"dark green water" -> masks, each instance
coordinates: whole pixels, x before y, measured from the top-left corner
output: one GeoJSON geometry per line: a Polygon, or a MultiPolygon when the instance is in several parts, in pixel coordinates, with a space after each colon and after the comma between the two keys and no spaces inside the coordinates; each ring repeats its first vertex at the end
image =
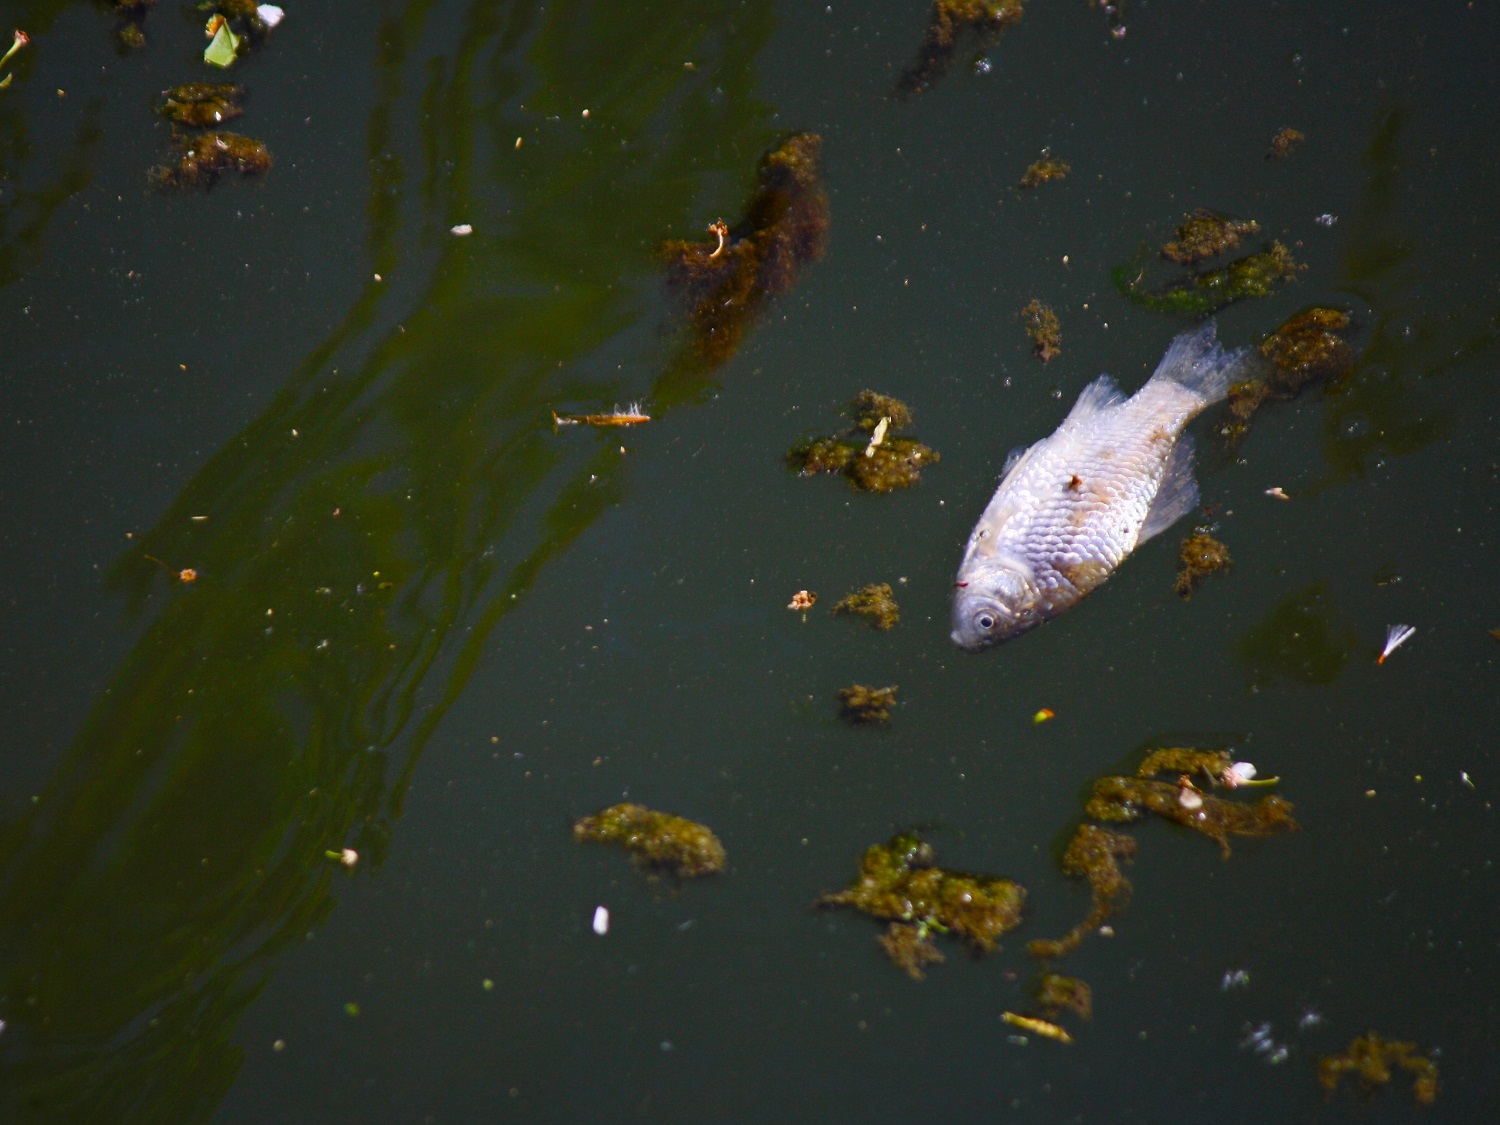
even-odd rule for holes
{"type": "Polygon", "coordinates": [[[1493,4],[1141,2],[1120,39],[1083,0],[1037,0],[977,74],[964,67],[912,102],[889,97],[923,33],[924,5],[390,3],[294,6],[270,43],[231,74],[251,92],[240,125],[277,154],[270,177],[185,196],[150,191],[145,172],[169,147],[152,99],[172,83],[203,79],[201,21],[165,4],[146,21],[149,48],[121,56],[101,9],[37,0],[11,9],[33,40],[0,104],[5,645],[0,671],[0,1118],[24,1122],[882,1121],[1406,1121],[1416,1116],[1404,1077],[1371,1100],[1322,1098],[1313,1063],[1369,1028],[1437,1051],[1444,1090],[1424,1121],[1497,1119],[1497,816],[1496,365],[1500,360],[1493,4]],[[1039,632],[978,658],[952,648],[945,619],[953,567],[1009,447],[1050,432],[1079,388],[1106,369],[1134,388],[1181,324],[1125,303],[1108,271],[1198,205],[1255,217],[1308,267],[1280,294],[1221,314],[1224,340],[1249,343],[1311,301],[1353,307],[1364,357],[1347,388],[1266,409],[1235,460],[1205,458],[1204,491],[1236,566],[1185,605],[1171,594],[1177,534],[1149,543],[1097,596],[1039,632]],[[1301,833],[1218,849],[1163,823],[1142,824],[1130,908],[1059,966],[1093,984],[1097,1016],[1072,1045],[1011,1043],[999,1012],[1028,1008],[1029,938],[1057,936],[1087,911],[1087,891],[1056,871],[1088,785],[1161,739],[1235,745],[1296,804],[1301,833]],[[717,372],[678,364],[653,247],[739,212],[765,148],[804,128],[824,135],[831,249],[717,372]],[[1015,877],[1030,889],[1029,918],[996,956],[950,960],[915,984],[884,962],[868,919],[808,907],[848,879],[865,845],[926,824],[945,862],[1015,877]],[[875,498],[785,472],[780,454],[864,385],[906,398],[942,461],[914,491],[875,498]],[[730,872],[678,888],[646,882],[617,852],[572,844],[568,819],[628,797],[705,821],[726,841],[730,872]],[[880,635],[822,612],[849,588],[896,581],[904,620],[880,635]],[[888,729],[854,730],[834,718],[836,687],[898,682],[903,702],[888,729]],[[639,397],[657,420],[634,431],[551,430],[548,410],[601,410],[639,397]],[[1066,352],[1045,368],[1031,356],[1014,313],[1034,296],[1059,309],[1066,352]],[[1012,185],[1045,145],[1074,166],[1067,181],[1021,195],[1012,185]],[[1264,1020],[1291,1052],[1279,1067],[1239,1045],[1264,1020]],[[1262,158],[1285,124],[1310,138],[1289,162],[1262,158]],[[1391,622],[1419,631],[1383,668],[1373,660],[1391,622]],[[804,586],[827,598],[805,623],[782,607],[804,586]],[[362,857],[351,873],[324,856],[347,845],[362,857]],[[613,912],[606,938],[589,930],[597,904],[613,912]]]}

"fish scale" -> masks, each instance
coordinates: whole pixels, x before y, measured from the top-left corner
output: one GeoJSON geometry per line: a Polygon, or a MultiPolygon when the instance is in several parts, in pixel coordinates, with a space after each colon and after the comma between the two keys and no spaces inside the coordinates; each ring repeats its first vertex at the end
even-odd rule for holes
{"type": "Polygon", "coordinates": [[[1086,387],[1065,420],[1052,435],[1008,459],[1002,481],[971,534],[955,583],[952,638],[959,646],[976,651],[1018,636],[1071,607],[1104,582],[1135,548],[1188,513],[1198,501],[1190,441],[1183,429],[1202,409],[1223,398],[1253,354],[1248,347],[1229,353],[1218,347],[1213,322],[1176,338],[1150,380],[1127,400],[1107,375],[1086,387]]]}

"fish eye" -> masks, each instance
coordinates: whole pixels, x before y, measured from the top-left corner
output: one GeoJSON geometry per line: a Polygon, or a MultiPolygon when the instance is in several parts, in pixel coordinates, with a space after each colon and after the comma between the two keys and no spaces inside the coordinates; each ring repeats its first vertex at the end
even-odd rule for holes
{"type": "Polygon", "coordinates": [[[980,628],[986,631],[992,629],[995,623],[994,619],[990,614],[986,613],[978,616],[976,622],[980,628]]]}

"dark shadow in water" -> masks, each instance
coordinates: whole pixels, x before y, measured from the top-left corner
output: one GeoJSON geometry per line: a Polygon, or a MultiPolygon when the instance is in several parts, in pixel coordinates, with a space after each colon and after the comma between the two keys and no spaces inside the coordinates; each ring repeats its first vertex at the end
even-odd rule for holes
{"type": "Polygon", "coordinates": [[[208,460],[157,525],[113,569],[108,582],[151,621],[98,700],[33,811],[0,830],[0,1016],[7,1022],[0,1064],[0,1116],[8,1120],[180,1123],[209,1118],[239,1070],[235,1024],[271,972],[271,956],[328,917],[340,868],[324,851],[352,845],[362,855],[355,876],[381,861],[419,754],[478,663],[490,633],[546,566],[624,495],[617,436],[550,431],[547,411],[565,395],[606,408],[621,387],[574,367],[646,317],[658,282],[650,247],[669,229],[692,227],[705,184],[733,169],[746,182],[771,135],[768,109],[755,98],[754,60],[773,28],[770,6],[670,0],[628,5],[472,3],[454,52],[420,58],[432,5],[412,2],[384,23],[377,50],[377,101],[370,120],[369,255],[382,275],[418,269],[405,250],[464,218],[489,214],[495,229],[461,240],[440,234],[441,258],[397,331],[379,313],[390,287],[372,283],[261,416],[208,460]],[[515,149],[514,136],[553,114],[544,142],[515,149]],[[191,586],[175,582],[145,555],[199,571],[191,586]],[[579,105],[610,122],[607,132],[578,125],[579,105]]]}
{"type": "Polygon", "coordinates": [[[1351,627],[1340,619],[1323,583],[1316,582],[1283,599],[1239,641],[1238,650],[1240,661],[1249,670],[1253,685],[1258,688],[1281,680],[1310,685],[1329,685],[1339,677],[1359,643],[1357,636],[1351,627]]]}

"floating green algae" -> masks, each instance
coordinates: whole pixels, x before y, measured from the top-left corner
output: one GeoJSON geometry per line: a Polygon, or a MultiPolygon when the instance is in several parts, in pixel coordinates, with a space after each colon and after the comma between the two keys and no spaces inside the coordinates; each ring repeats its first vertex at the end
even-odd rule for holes
{"type": "Polygon", "coordinates": [[[844,475],[859,490],[882,493],[919,484],[922,469],[941,460],[938,453],[914,439],[895,435],[912,423],[912,413],[903,401],[867,389],[860,392],[848,407],[855,424],[850,429],[831,435],[804,439],[786,453],[787,465],[804,477],[827,473],[844,475]]]}
{"type": "Polygon", "coordinates": [[[917,58],[900,74],[896,90],[903,96],[918,94],[926,90],[951,69],[961,51],[966,50],[976,59],[993,45],[1006,28],[1019,21],[1023,13],[1023,0],[934,0],[928,25],[917,58]]]}
{"type": "Polygon", "coordinates": [[[1174,587],[1177,594],[1185,600],[1190,598],[1206,576],[1229,568],[1233,563],[1227,546],[1204,531],[1196,531],[1182,542],[1179,553],[1179,568],[1174,587]]]}
{"type": "Polygon", "coordinates": [[[238,103],[244,96],[243,88],[232,85],[201,83],[187,83],[172,88],[165,92],[165,100],[160,110],[161,114],[176,123],[196,127],[210,127],[239,116],[244,112],[238,103]]]}
{"type": "Polygon", "coordinates": [[[1200,774],[1213,783],[1219,783],[1233,764],[1230,754],[1225,750],[1177,747],[1166,747],[1153,750],[1144,758],[1136,773],[1137,778],[1152,778],[1163,774],[1192,775],[1200,774]]]}
{"type": "Polygon", "coordinates": [[[1236,220],[1228,216],[1205,209],[1199,209],[1186,217],[1176,231],[1176,239],[1161,246],[1161,257],[1185,265],[1192,265],[1219,255],[1237,247],[1243,239],[1258,233],[1260,229],[1258,222],[1251,220],[1236,220]]]}
{"type": "Polygon", "coordinates": [[[1028,336],[1032,342],[1035,353],[1044,363],[1061,354],[1061,338],[1060,322],[1054,311],[1037,299],[1033,299],[1019,313],[1028,336]]]}
{"type": "Polygon", "coordinates": [[[1129,300],[1151,310],[1197,319],[1208,316],[1232,303],[1245,299],[1271,295],[1279,283],[1292,279],[1300,267],[1286,247],[1274,240],[1266,250],[1243,257],[1211,271],[1189,274],[1156,286],[1146,286],[1144,263],[1139,259],[1115,269],[1111,275],[1118,289],[1129,300]]]}
{"type": "Polygon", "coordinates": [[[838,691],[842,717],[857,725],[889,721],[891,709],[895,706],[898,684],[882,688],[873,688],[858,683],[838,691]]]}
{"type": "Polygon", "coordinates": [[[1218,842],[1225,859],[1232,853],[1227,839],[1231,836],[1264,836],[1298,829],[1291,803],[1275,795],[1268,795],[1251,804],[1225,800],[1197,789],[1185,778],[1179,784],[1129,777],[1107,777],[1096,782],[1084,810],[1093,819],[1112,822],[1132,822],[1150,812],[1194,830],[1218,842]]]}
{"type": "Polygon", "coordinates": [[[173,140],[179,151],[177,163],[160,165],[149,172],[152,181],[164,187],[191,189],[196,188],[209,189],[226,174],[256,175],[266,173],[274,160],[263,142],[231,132],[208,132],[192,136],[174,135],[173,140]]]}
{"type": "Polygon", "coordinates": [[[717,873],[723,869],[726,857],[723,845],[709,828],[690,820],[631,803],[621,803],[574,822],[572,828],[574,840],[618,843],[634,853],[640,863],[650,868],[663,869],[682,878],[717,873]]]}
{"type": "Polygon", "coordinates": [[[1237,447],[1248,432],[1252,418],[1267,401],[1294,400],[1307,386],[1320,381],[1325,387],[1336,388],[1354,371],[1355,352],[1347,337],[1352,330],[1352,319],[1344,309],[1316,306],[1304,310],[1287,319],[1262,341],[1259,350],[1265,361],[1256,377],[1232,385],[1222,421],[1215,428],[1231,450],[1237,447]]]}
{"type": "Polygon", "coordinates": [[[1023,190],[1031,190],[1043,184],[1064,179],[1071,173],[1071,167],[1068,163],[1052,158],[1045,153],[1042,158],[1028,166],[1016,186],[1023,190]]]}
{"type": "Polygon", "coordinates": [[[710,241],[667,240],[659,249],[666,262],[666,288],[686,308],[693,349],[701,361],[715,367],[733,355],[766,300],[790,291],[804,267],[822,256],[827,243],[828,205],[819,170],[822,137],[804,132],[787,138],[761,160],[757,187],[741,220],[732,227],[720,221],[710,226],[710,241]]]}
{"type": "Polygon", "coordinates": [[[1038,957],[1052,959],[1062,956],[1076,948],[1089,933],[1094,931],[1128,900],[1132,886],[1121,870],[1120,861],[1134,859],[1139,845],[1133,837],[1090,824],[1080,825],[1061,858],[1061,870],[1067,875],[1087,879],[1094,900],[1089,915],[1059,940],[1033,940],[1028,947],[1030,953],[1038,957]]]}
{"type": "Polygon", "coordinates": [[[1026,893],[1019,884],[1003,878],[938,868],[934,849],[915,832],[907,832],[867,849],[861,859],[859,877],[847,889],[822,896],[816,906],[849,906],[873,917],[901,924],[902,930],[893,926],[881,940],[887,954],[910,974],[919,978],[922,964],[941,961],[941,953],[931,946],[931,933],[949,934],[965,940],[980,952],[994,952],[999,937],[1019,924],[1026,893]]]}
{"type": "Polygon", "coordinates": [[[1430,1105],[1435,1102],[1438,1091],[1438,1068],[1430,1058],[1419,1053],[1415,1043],[1409,1042],[1382,1040],[1376,1032],[1370,1031],[1364,1036],[1355,1038],[1343,1054],[1321,1057],[1317,1065],[1319,1082],[1330,1095],[1335,1093],[1345,1073],[1357,1076],[1362,1093],[1368,1096],[1391,1081],[1393,1065],[1411,1073],[1414,1079],[1413,1097],[1418,1105],[1430,1105]]]}
{"type": "Polygon", "coordinates": [[[899,607],[895,600],[892,588],[887,582],[867,585],[849,594],[835,605],[833,613],[868,616],[873,627],[882,630],[889,630],[900,620],[899,607]]]}

